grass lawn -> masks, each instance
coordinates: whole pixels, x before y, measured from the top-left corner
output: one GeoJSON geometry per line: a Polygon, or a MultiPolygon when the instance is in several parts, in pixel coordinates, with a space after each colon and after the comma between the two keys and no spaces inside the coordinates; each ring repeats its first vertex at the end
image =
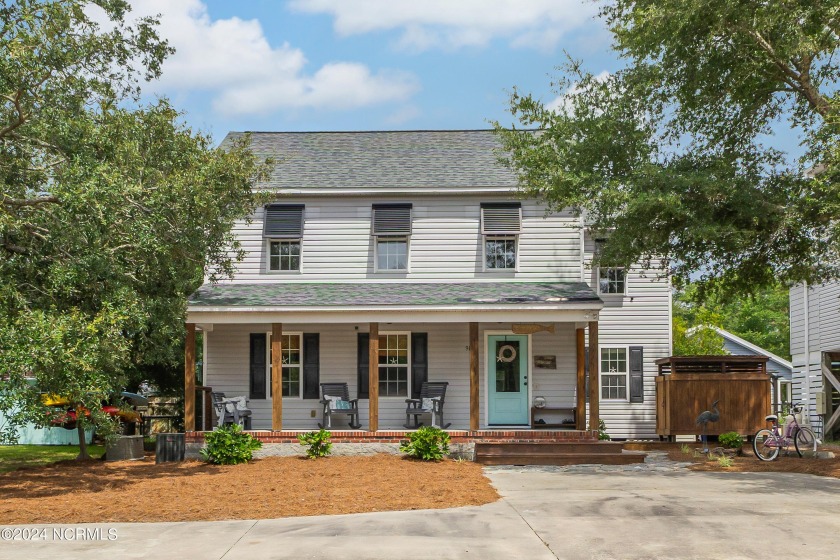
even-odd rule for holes
{"type": "MultiPolygon", "coordinates": [[[[80,448],[76,445],[0,445],[0,473],[13,471],[23,467],[41,466],[63,460],[76,459],[80,448]]],[[[95,445],[88,445],[88,452],[92,458],[99,458],[105,451],[103,446],[95,445]]]]}

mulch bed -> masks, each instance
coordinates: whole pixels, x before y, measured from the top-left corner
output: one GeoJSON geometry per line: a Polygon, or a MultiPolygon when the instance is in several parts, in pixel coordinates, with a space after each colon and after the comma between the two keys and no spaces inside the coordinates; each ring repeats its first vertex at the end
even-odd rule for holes
{"type": "MultiPolygon", "coordinates": [[[[670,460],[685,462],[693,462],[689,469],[699,471],[730,472],[785,472],[815,475],[840,478],[840,454],[836,446],[820,448],[826,450],[832,450],[837,457],[833,459],[799,458],[793,449],[787,457],[783,453],[774,461],[764,462],[756,458],[751,447],[745,445],[742,450],[742,455],[732,458],[733,464],[729,467],[722,467],[716,458],[710,460],[706,455],[702,454],[695,456],[683,453],[678,447],[667,450],[670,460]]],[[[690,447],[700,449],[699,444],[690,447]]]]}
{"type": "Polygon", "coordinates": [[[292,457],[267,458],[236,466],[217,466],[195,461],[155,465],[153,460],[116,462],[90,461],[64,461],[43,467],[31,468],[0,474],[0,517],[4,524],[139,522],[257,519],[380,511],[435,509],[491,503],[500,498],[477,463],[446,460],[437,463],[423,462],[385,454],[359,457],[331,457],[314,460],[292,457]]]}

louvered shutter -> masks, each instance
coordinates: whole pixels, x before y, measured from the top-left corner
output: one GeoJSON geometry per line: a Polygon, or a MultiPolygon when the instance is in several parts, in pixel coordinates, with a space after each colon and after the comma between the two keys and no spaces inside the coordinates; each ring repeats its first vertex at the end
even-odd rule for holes
{"type": "Polygon", "coordinates": [[[411,335],[411,373],[412,379],[411,398],[416,399],[420,398],[422,384],[428,380],[428,333],[412,333],[411,335]]]}
{"type": "Polygon", "coordinates": [[[482,234],[498,235],[508,235],[519,234],[521,231],[521,203],[481,203],[481,230],[482,234]]]}
{"type": "Polygon", "coordinates": [[[303,234],[303,219],[304,205],[271,204],[265,207],[264,230],[264,237],[284,239],[300,239],[303,234]]]}
{"type": "Polygon", "coordinates": [[[266,333],[251,333],[250,338],[249,381],[249,399],[266,399],[266,372],[267,368],[266,357],[266,333]]]}
{"type": "Polygon", "coordinates": [[[319,399],[319,367],[320,361],[319,338],[319,333],[303,333],[303,363],[302,367],[303,371],[303,399],[319,399]]]}
{"type": "Polygon", "coordinates": [[[639,346],[631,346],[629,349],[629,401],[632,403],[640,403],[644,402],[643,372],[643,347],[639,346]]]}
{"type": "Polygon", "coordinates": [[[358,389],[357,398],[362,399],[369,399],[369,333],[357,333],[357,387],[358,389]]]}
{"type": "Polygon", "coordinates": [[[377,236],[381,235],[386,236],[407,236],[411,235],[411,218],[412,204],[376,204],[372,206],[372,234],[377,236]]]}

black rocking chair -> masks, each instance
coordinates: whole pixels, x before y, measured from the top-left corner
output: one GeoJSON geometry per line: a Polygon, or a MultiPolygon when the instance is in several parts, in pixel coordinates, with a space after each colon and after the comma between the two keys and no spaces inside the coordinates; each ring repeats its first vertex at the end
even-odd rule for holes
{"type": "Polygon", "coordinates": [[[446,390],[449,382],[423,382],[420,393],[419,399],[406,399],[407,406],[406,411],[406,422],[404,426],[409,429],[414,428],[418,428],[422,425],[419,421],[419,416],[423,414],[431,414],[431,425],[445,430],[452,423],[444,424],[443,412],[446,390]],[[410,425],[410,416],[414,416],[414,421],[413,426],[410,425]]]}
{"type": "Polygon", "coordinates": [[[348,383],[320,383],[322,399],[319,401],[322,405],[322,423],[318,424],[319,428],[331,429],[331,419],[334,414],[349,416],[349,426],[353,429],[357,429],[361,427],[359,419],[358,399],[349,399],[348,383]]]}

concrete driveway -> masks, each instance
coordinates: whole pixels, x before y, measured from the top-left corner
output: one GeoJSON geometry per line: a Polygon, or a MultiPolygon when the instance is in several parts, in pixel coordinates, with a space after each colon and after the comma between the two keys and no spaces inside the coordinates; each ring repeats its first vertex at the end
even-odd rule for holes
{"type": "Polygon", "coordinates": [[[239,559],[283,558],[306,559],[423,559],[460,558],[498,559],[633,558],[836,558],[840,549],[840,480],[810,476],[773,473],[614,472],[586,473],[553,472],[538,468],[487,468],[488,475],[504,497],[498,502],[481,507],[252,521],[48,526],[46,538],[28,542],[0,540],[0,559],[72,558],[239,559]],[[80,528],[89,534],[69,536],[80,528]]]}

